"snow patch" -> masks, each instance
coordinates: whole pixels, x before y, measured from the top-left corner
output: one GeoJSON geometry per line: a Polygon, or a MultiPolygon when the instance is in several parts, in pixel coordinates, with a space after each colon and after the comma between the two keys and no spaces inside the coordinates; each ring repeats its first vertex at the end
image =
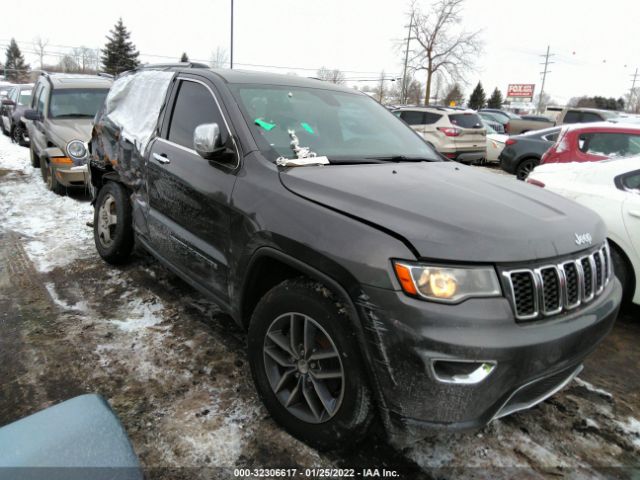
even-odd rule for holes
{"type": "Polygon", "coordinates": [[[110,320],[110,323],[114,324],[120,329],[126,332],[133,332],[145,329],[157,325],[163,321],[162,312],[165,306],[157,299],[150,301],[139,298],[135,298],[122,309],[128,312],[122,319],[118,319],[110,320]]]}

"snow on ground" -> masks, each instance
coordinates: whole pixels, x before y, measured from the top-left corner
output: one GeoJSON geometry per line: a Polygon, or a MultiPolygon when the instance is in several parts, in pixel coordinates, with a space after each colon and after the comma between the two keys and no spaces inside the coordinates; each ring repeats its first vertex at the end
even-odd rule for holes
{"type": "Polygon", "coordinates": [[[0,172],[5,171],[5,180],[0,185],[0,196],[3,200],[0,204],[0,224],[26,237],[24,244],[26,251],[38,270],[46,273],[57,267],[63,267],[80,258],[88,258],[95,250],[92,244],[92,230],[86,226],[86,222],[93,219],[93,210],[87,201],[79,201],[75,198],[57,195],[47,189],[38,169],[31,167],[28,149],[10,143],[6,137],[2,137],[0,145],[0,172]]]}

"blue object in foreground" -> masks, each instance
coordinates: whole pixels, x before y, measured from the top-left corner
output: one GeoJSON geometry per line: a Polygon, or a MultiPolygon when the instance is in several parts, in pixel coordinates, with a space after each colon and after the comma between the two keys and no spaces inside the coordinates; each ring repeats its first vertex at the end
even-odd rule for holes
{"type": "Polygon", "coordinates": [[[143,476],[140,464],[127,435],[119,420],[106,401],[100,395],[88,394],[71,399],[0,428],[0,480],[77,479],[92,480],[96,479],[141,480],[143,476]]]}

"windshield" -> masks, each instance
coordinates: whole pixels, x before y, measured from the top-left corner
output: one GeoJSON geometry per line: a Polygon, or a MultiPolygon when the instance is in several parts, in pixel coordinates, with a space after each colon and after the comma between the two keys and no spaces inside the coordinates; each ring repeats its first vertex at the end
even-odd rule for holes
{"type": "Polygon", "coordinates": [[[231,85],[232,91],[260,148],[274,159],[278,157],[296,158],[291,146],[292,138],[288,131],[293,129],[301,147],[307,147],[319,156],[325,156],[332,160],[401,159],[422,159],[438,161],[439,157],[427,143],[404,123],[382,106],[367,96],[362,94],[294,86],[248,85],[231,85]]]}
{"type": "Polygon", "coordinates": [[[18,100],[18,104],[22,106],[26,106],[30,105],[31,101],[31,98],[32,90],[22,90],[20,93],[18,100]]]}
{"type": "Polygon", "coordinates": [[[101,107],[108,92],[108,89],[99,89],[68,89],[54,90],[50,100],[49,113],[49,118],[93,118],[100,107],[101,107]]]}

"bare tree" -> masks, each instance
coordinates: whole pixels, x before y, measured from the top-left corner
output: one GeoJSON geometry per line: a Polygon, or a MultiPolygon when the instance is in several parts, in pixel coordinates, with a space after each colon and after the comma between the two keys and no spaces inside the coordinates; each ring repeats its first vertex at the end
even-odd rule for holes
{"type": "Polygon", "coordinates": [[[74,56],[67,54],[60,59],[58,64],[58,68],[65,73],[80,73],[80,67],[74,56]]]}
{"type": "Polygon", "coordinates": [[[210,63],[212,68],[223,68],[228,67],[229,63],[229,57],[228,53],[226,49],[218,46],[212,54],[210,63]]]}
{"type": "Polygon", "coordinates": [[[43,70],[44,68],[44,58],[46,53],[45,50],[49,42],[49,39],[43,39],[39,36],[34,39],[33,43],[34,49],[39,58],[40,64],[40,69],[43,70]]]}
{"type": "Polygon", "coordinates": [[[78,70],[83,73],[90,72],[94,72],[94,67],[96,63],[96,54],[95,50],[84,46],[72,49],[72,55],[78,67],[78,70]]]}
{"type": "Polygon", "coordinates": [[[423,13],[416,3],[412,4],[412,12],[414,19],[412,30],[412,35],[415,40],[416,48],[412,49],[410,64],[414,71],[424,70],[427,74],[424,103],[429,105],[433,75],[439,72],[451,81],[461,81],[465,72],[473,68],[475,60],[482,51],[482,43],[480,39],[480,31],[468,32],[460,28],[464,0],[438,0],[427,13],[423,13]]]}
{"type": "Polygon", "coordinates": [[[316,73],[317,78],[326,81],[337,84],[345,84],[345,75],[338,69],[330,69],[324,66],[322,66],[316,73]]]}
{"type": "Polygon", "coordinates": [[[380,103],[384,103],[388,92],[387,91],[385,83],[386,77],[385,79],[385,74],[384,70],[381,72],[377,83],[373,90],[375,96],[380,103]]]}
{"type": "Polygon", "coordinates": [[[417,80],[413,79],[409,84],[406,91],[406,99],[408,104],[412,104],[416,105],[420,104],[422,97],[423,87],[421,83],[417,80]]]}

